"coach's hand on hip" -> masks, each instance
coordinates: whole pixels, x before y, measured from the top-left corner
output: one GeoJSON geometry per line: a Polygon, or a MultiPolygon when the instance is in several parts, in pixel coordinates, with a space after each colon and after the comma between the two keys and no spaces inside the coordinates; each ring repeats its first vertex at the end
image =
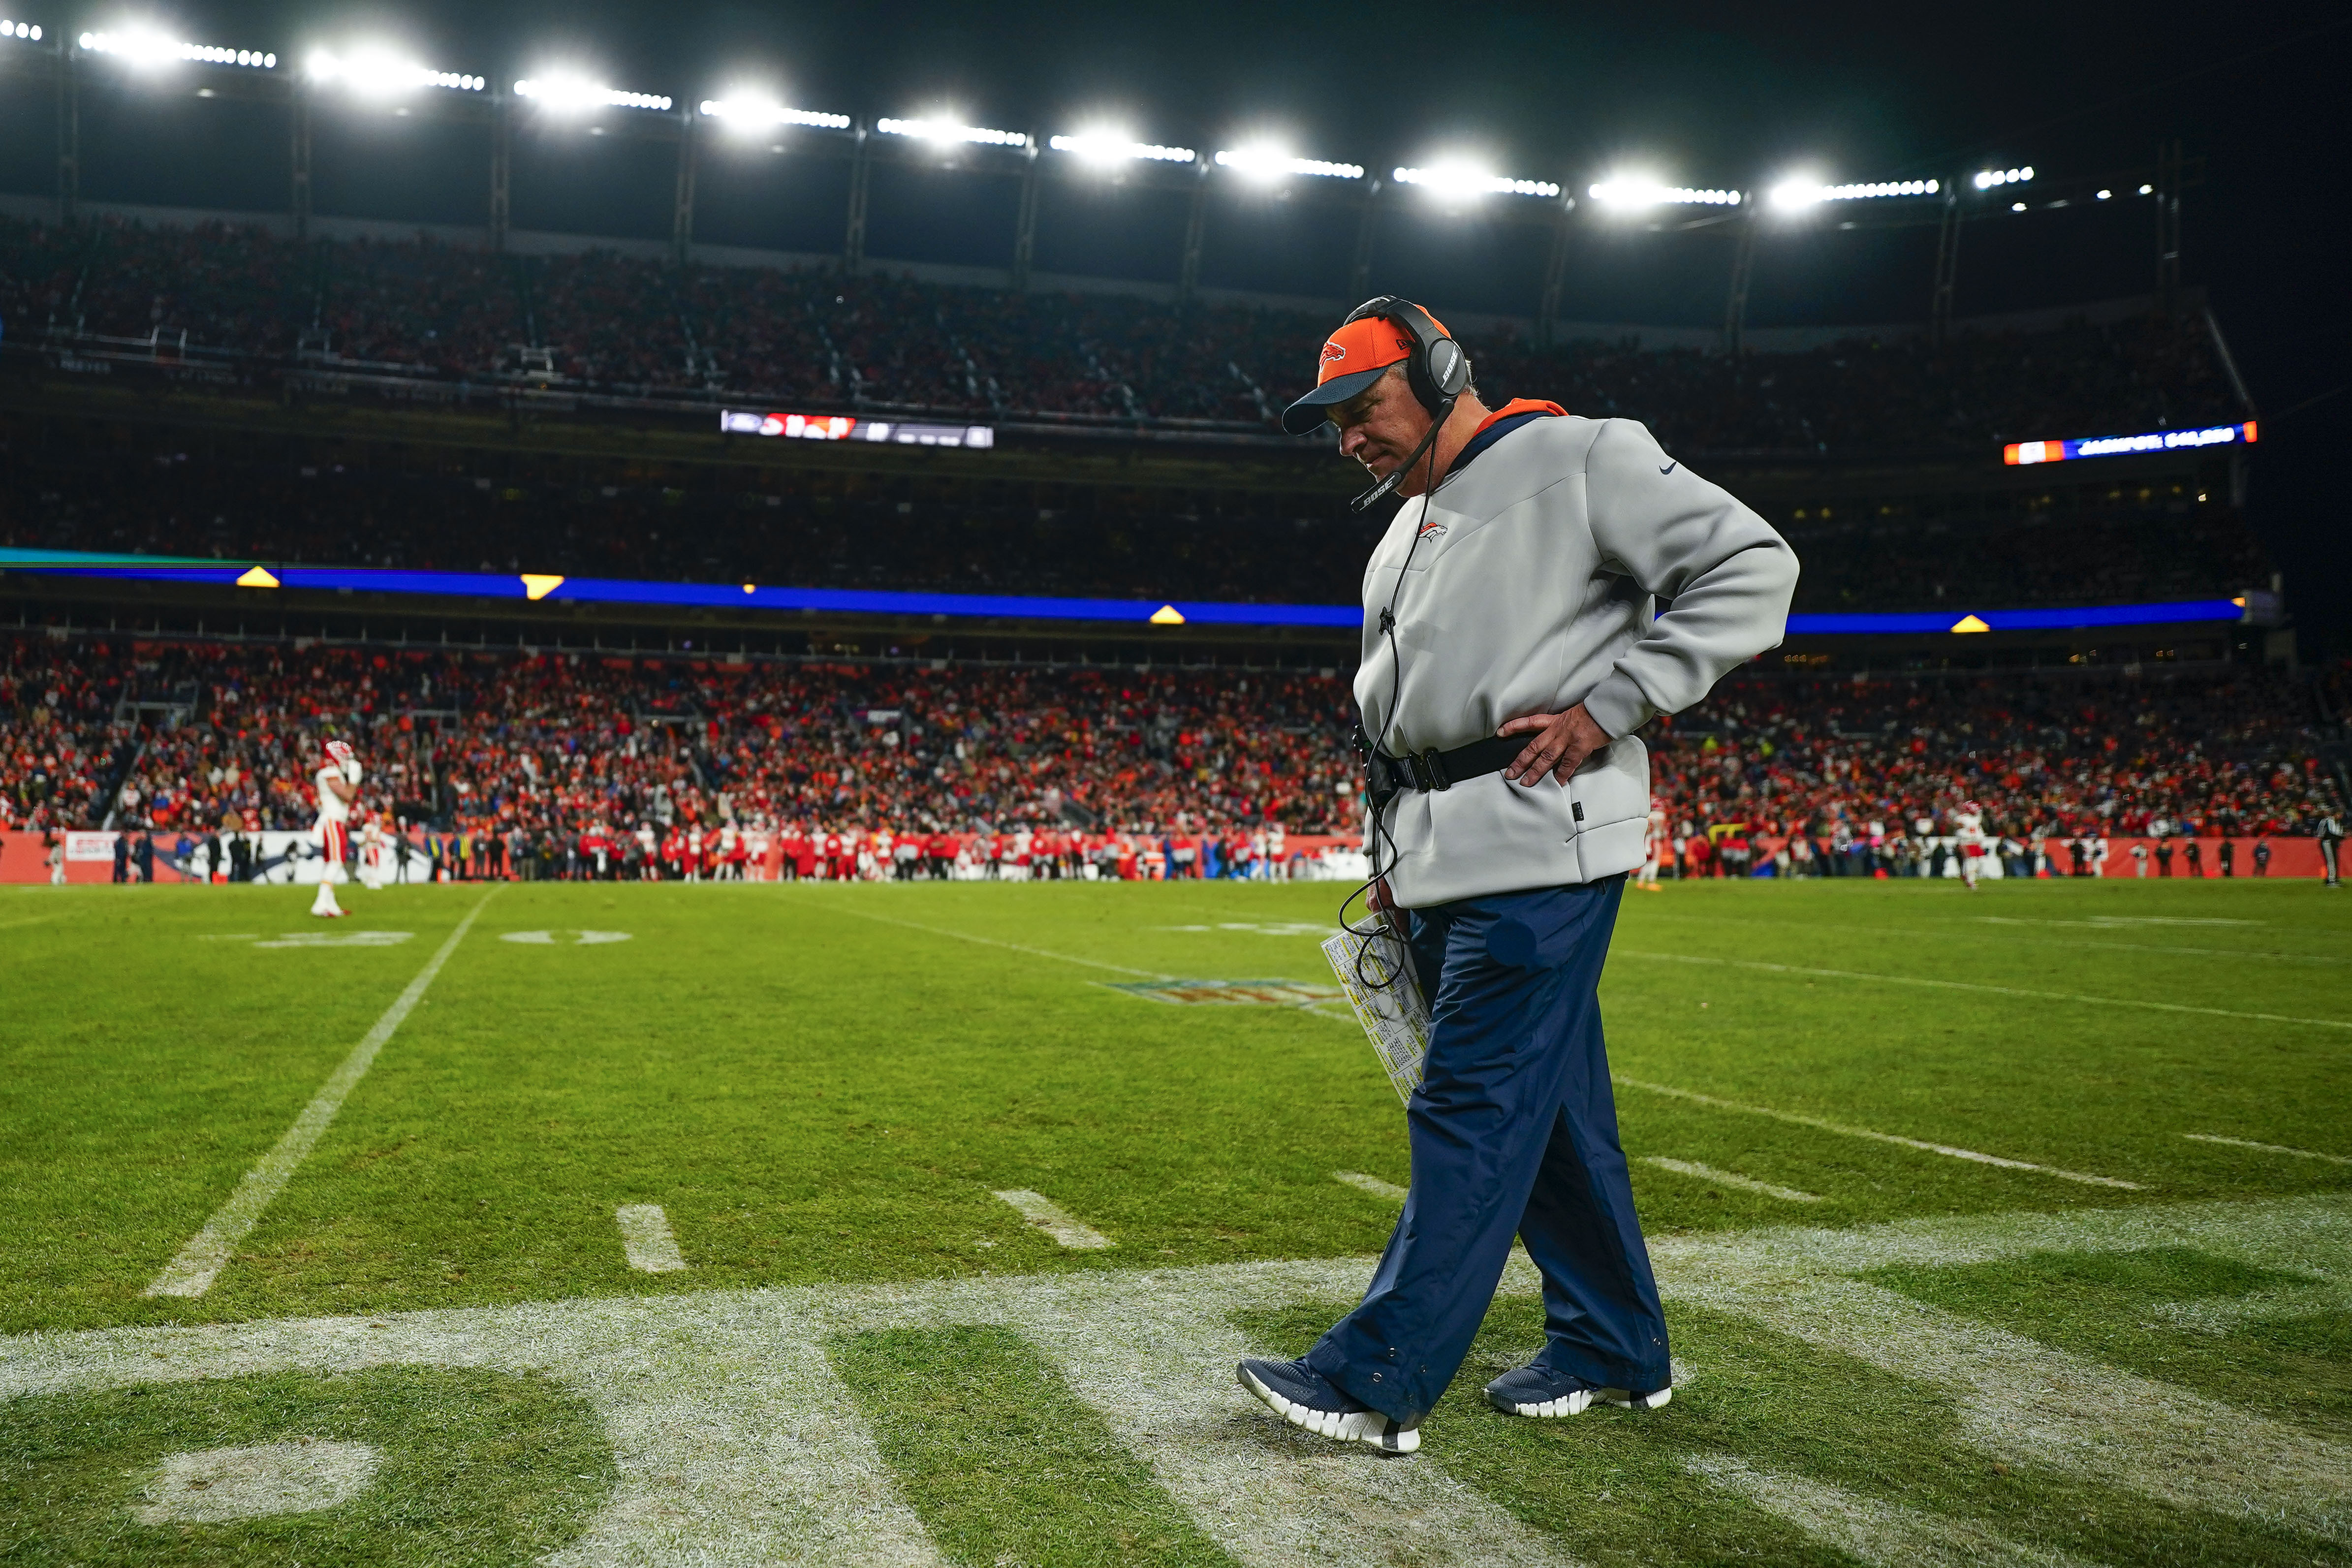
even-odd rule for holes
{"type": "Polygon", "coordinates": [[[1503,771],[1506,779],[1532,788],[1549,772],[1564,785],[1581,764],[1613,740],[1589,713],[1581,702],[1558,714],[1532,714],[1507,721],[1498,728],[1498,738],[1534,732],[1528,746],[1503,771]]]}

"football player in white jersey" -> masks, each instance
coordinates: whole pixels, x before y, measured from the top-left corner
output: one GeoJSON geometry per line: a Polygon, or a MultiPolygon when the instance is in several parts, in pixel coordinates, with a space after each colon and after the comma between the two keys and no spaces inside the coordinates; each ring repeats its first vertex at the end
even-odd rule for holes
{"type": "Polygon", "coordinates": [[[1987,836],[1983,828],[1981,810],[1974,801],[1963,801],[1956,812],[1956,830],[1954,836],[1959,854],[1959,874],[1967,889],[1973,892],[1979,889],[1979,876],[1987,849],[1987,836]]]}
{"type": "Polygon", "coordinates": [[[1640,890],[1662,890],[1658,876],[1662,851],[1667,834],[1667,816],[1661,801],[1653,796],[1644,828],[1643,862],[1633,884],[1640,890]]]}
{"type": "Polygon", "coordinates": [[[341,908],[334,894],[334,884],[349,879],[344,864],[351,855],[348,825],[362,770],[350,744],[335,739],[326,743],[326,758],[315,773],[318,811],[314,829],[322,861],[320,884],[310,914],[322,918],[340,918],[349,912],[341,908]]]}
{"type": "Polygon", "coordinates": [[[386,859],[384,837],[376,815],[370,812],[361,825],[357,852],[358,881],[370,891],[379,891],[383,885],[386,859]]]}

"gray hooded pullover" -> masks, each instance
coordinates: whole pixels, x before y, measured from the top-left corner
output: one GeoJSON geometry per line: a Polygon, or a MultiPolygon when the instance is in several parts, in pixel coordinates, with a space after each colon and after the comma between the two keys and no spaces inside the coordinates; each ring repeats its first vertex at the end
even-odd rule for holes
{"type": "Polygon", "coordinates": [[[1509,718],[1561,711],[1580,701],[1612,740],[1563,786],[1549,776],[1530,788],[1492,773],[1438,792],[1402,791],[1387,805],[1385,843],[1368,832],[1367,844],[1402,907],[1423,907],[1478,895],[1596,880],[1639,866],[1650,798],[1647,750],[1633,731],[1659,712],[1676,712],[1701,700],[1725,673],[1780,642],[1799,567],[1791,548],[1754,511],[1665,454],[1643,425],[1632,420],[1549,416],[1525,420],[1452,470],[1431,497],[1406,500],[1373,554],[1365,574],[1362,657],[1354,689],[1367,732],[1391,754],[1455,748],[1491,736],[1509,718]],[[1395,658],[1379,622],[1393,600],[1395,658]]]}

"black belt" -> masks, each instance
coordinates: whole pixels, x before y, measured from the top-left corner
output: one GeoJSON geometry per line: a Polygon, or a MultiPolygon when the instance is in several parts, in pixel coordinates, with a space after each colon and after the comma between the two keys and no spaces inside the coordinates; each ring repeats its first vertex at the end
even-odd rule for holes
{"type": "Polygon", "coordinates": [[[1441,793],[1455,784],[1505,770],[1527,749],[1533,737],[1488,738],[1449,751],[1430,750],[1394,757],[1370,748],[1365,752],[1368,784],[1376,805],[1382,806],[1403,788],[1441,793]]]}

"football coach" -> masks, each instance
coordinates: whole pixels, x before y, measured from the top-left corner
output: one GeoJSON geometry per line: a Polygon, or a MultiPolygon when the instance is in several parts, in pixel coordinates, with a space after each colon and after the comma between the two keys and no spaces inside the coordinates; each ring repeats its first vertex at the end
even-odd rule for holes
{"type": "Polygon", "coordinates": [[[1517,1233],[1543,1277],[1547,1343],[1532,1361],[1486,1387],[1491,1405],[1519,1417],[1571,1416],[1596,1403],[1653,1410],[1672,1394],[1667,1332],[1618,1136],[1596,990],[1627,874],[1640,863],[1651,795],[1643,724],[1700,700],[1724,674],[1780,641],[1799,566],[1790,547],[1755,512],[1671,457],[1639,422],[1573,416],[1548,401],[1482,405],[1461,348],[1441,324],[1412,302],[1384,296],[1356,309],[1322,346],[1317,387],[1284,411],[1288,433],[1335,426],[1339,449],[1379,480],[1358,508],[1391,490],[1406,499],[1372,554],[1363,583],[1365,621],[1355,687],[1368,775],[1366,831],[1375,906],[1402,913],[1432,1023],[1423,1079],[1407,1108],[1412,1177],[1402,1214],[1360,1304],[1296,1362],[1243,1361],[1242,1385],[1289,1422],[1328,1437],[1408,1453],[1480,1327],[1517,1233]]]}

